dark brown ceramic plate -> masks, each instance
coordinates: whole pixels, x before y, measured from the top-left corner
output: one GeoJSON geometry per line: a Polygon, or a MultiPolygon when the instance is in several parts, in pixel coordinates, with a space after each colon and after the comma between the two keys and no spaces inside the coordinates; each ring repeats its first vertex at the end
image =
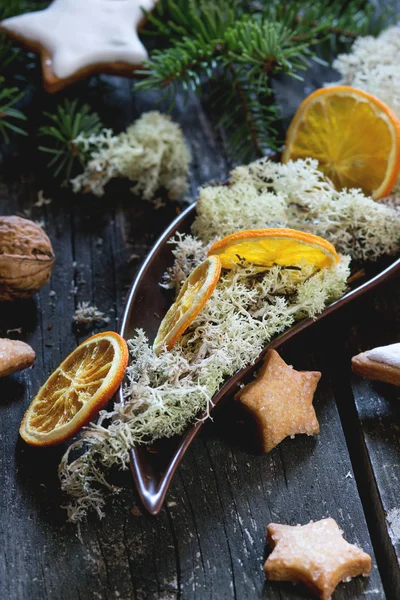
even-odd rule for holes
{"type": "MultiPolygon", "coordinates": [[[[173,263],[171,247],[167,242],[176,232],[185,233],[189,232],[195,216],[195,203],[189,207],[173,222],[159,239],[145,261],[130,290],[122,320],[121,335],[126,339],[133,338],[136,328],[143,328],[151,341],[155,337],[161,320],[167,311],[172,301],[171,295],[159,285],[163,275],[173,263]]],[[[156,515],[160,511],[173,476],[190,444],[202,427],[204,421],[198,421],[189,426],[185,434],[167,440],[163,440],[149,448],[142,446],[131,449],[131,470],[135,484],[144,507],[151,514],[156,515]]],[[[350,290],[344,296],[327,307],[315,320],[305,319],[275,339],[264,349],[256,365],[248,366],[229,378],[213,398],[215,404],[225,396],[234,393],[239,383],[255,369],[269,348],[280,347],[287,341],[306,329],[317,325],[320,320],[331,314],[361,295],[371,290],[400,271],[400,259],[370,264],[363,276],[354,279],[350,290]]],[[[118,398],[123,401],[120,389],[118,398]]]]}

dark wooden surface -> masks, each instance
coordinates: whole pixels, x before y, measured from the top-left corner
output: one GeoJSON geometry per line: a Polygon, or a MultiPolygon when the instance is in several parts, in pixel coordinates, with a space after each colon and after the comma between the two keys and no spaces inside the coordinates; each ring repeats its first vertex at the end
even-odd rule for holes
{"type": "MultiPolygon", "coordinates": [[[[266,556],[265,527],[270,521],[295,524],[332,515],[343,529],[347,540],[359,544],[374,557],[372,575],[338,587],[335,599],[400,598],[400,572],[397,559],[400,548],[400,478],[398,393],[393,387],[376,385],[351,376],[350,355],[376,345],[400,340],[399,300],[400,288],[398,281],[362,301],[282,350],[283,357],[298,369],[321,369],[323,376],[315,398],[322,433],[314,438],[302,436],[286,440],[268,455],[258,456],[248,448],[235,424],[235,409],[228,399],[189,450],[174,480],[165,508],[156,519],[140,513],[128,472],[119,477],[125,491],[108,503],[106,518],[101,522],[92,516],[81,528],[81,541],[75,526],[67,523],[56,470],[64,447],[38,450],[27,446],[18,437],[19,422],[34,393],[66,354],[91,333],[102,328],[76,329],[71,321],[78,301],[92,301],[111,318],[109,327],[117,328],[123,299],[143,257],[177,210],[170,205],[158,210],[131,196],[123,184],[112,184],[103,200],[76,196],[54,184],[39,165],[32,140],[17,140],[3,154],[0,194],[0,214],[24,214],[43,221],[58,259],[50,282],[31,302],[0,305],[0,335],[26,340],[37,350],[35,367],[0,381],[1,482],[0,487],[0,598],[15,600],[248,599],[293,599],[310,597],[303,589],[287,584],[265,582],[262,567],[266,556]],[[41,209],[33,206],[40,188],[54,201],[41,209]],[[23,333],[9,331],[21,327],[23,333]]],[[[212,115],[194,98],[187,107],[178,106],[174,116],[183,128],[194,157],[191,180],[193,199],[199,184],[213,178],[223,179],[229,170],[224,138],[214,126],[212,115]]],[[[98,99],[99,111],[114,115],[114,125],[123,126],[144,111],[157,108],[154,96],[131,95],[129,82],[110,78],[108,92],[98,99]]],[[[44,97],[38,92],[31,101],[37,106],[44,97]]],[[[299,98],[308,91],[299,87],[299,98]]]]}

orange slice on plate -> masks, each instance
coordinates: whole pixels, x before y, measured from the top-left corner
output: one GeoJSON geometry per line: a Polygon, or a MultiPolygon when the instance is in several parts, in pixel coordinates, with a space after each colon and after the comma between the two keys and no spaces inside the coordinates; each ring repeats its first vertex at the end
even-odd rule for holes
{"type": "Polygon", "coordinates": [[[333,183],[337,189],[348,188],[361,188],[366,194],[378,199],[389,194],[397,181],[400,170],[400,121],[394,112],[378,98],[361,90],[346,86],[337,86],[318,89],[303,101],[295,115],[288,130],[282,162],[310,157],[318,160],[320,169],[333,183]]]}
{"type": "Polygon", "coordinates": [[[128,362],[128,348],[124,339],[115,332],[105,332],[90,337],[74,350],[51,375],[32,401],[25,414],[20,427],[20,435],[27,443],[37,446],[45,446],[57,444],[71,437],[90,421],[116,392],[122,382],[128,362]]]}
{"type": "Polygon", "coordinates": [[[318,268],[326,267],[339,262],[339,257],[333,245],[319,236],[291,229],[281,228],[272,228],[261,230],[247,230],[234,233],[214,243],[208,252],[208,256],[219,256],[223,268],[230,269],[238,265],[250,264],[262,268],[266,268],[276,265],[289,267],[305,264],[311,264],[318,268]]]}
{"type": "Polygon", "coordinates": [[[197,266],[185,281],[177,298],[168,311],[161,323],[153,345],[153,350],[158,355],[163,349],[170,350],[190,325],[202,309],[212,294],[219,280],[221,269],[221,260],[216,256],[211,256],[197,266]]]}

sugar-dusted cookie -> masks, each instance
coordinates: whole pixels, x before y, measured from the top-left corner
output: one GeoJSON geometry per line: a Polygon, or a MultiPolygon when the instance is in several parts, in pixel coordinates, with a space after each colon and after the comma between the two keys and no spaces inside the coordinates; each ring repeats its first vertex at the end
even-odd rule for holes
{"type": "Polygon", "coordinates": [[[138,37],[138,30],[145,20],[143,9],[152,10],[158,0],[54,0],[46,9],[4,19],[0,24],[0,30],[40,55],[45,89],[50,92],[55,92],[78,80],[97,73],[107,73],[128,76],[148,58],[146,50],[138,37]]]}
{"type": "Polygon", "coordinates": [[[386,346],[378,347],[359,354],[352,358],[352,370],[357,374],[369,379],[381,381],[393,384],[400,387],[400,342],[386,346]]]}
{"type": "Polygon", "coordinates": [[[21,341],[1,338],[0,341],[0,377],[4,377],[20,370],[24,369],[33,364],[35,357],[35,352],[29,345],[21,341]]]}
{"type": "Polygon", "coordinates": [[[334,519],[328,518],[302,526],[291,526],[271,523],[267,528],[267,542],[273,550],[264,566],[266,576],[269,580],[288,581],[304,584],[316,595],[323,600],[328,600],[339,582],[360,575],[368,575],[371,570],[371,557],[357,546],[349,543],[344,539],[342,533],[334,519]]]}
{"type": "Polygon", "coordinates": [[[235,399],[240,401],[247,411],[249,411],[256,421],[260,434],[263,451],[269,452],[286,437],[301,433],[311,435],[319,433],[319,425],[312,403],[315,390],[321,376],[321,372],[300,372],[287,365],[275,350],[269,350],[262,366],[255,380],[243,388],[236,394],[235,399]]]}

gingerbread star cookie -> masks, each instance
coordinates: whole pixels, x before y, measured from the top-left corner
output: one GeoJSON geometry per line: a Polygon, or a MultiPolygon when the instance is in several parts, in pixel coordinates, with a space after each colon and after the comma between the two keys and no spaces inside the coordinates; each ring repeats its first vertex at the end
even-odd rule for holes
{"type": "Polygon", "coordinates": [[[378,347],[359,354],[352,358],[352,370],[357,374],[369,379],[376,380],[400,386],[400,342],[386,346],[378,347]]]}
{"type": "Polygon", "coordinates": [[[341,531],[334,519],[328,518],[302,526],[291,526],[271,523],[267,528],[267,542],[273,549],[264,566],[266,576],[269,580],[288,581],[305,584],[318,597],[323,600],[327,600],[332,594],[339,582],[360,575],[368,575],[371,570],[371,557],[357,546],[349,543],[344,539],[341,531]]]}
{"type": "Polygon", "coordinates": [[[50,92],[55,92],[78,80],[96,73],[107,73],[128,76],[148,58],[147,52],[138,37],[138,28],[146,21],[142,9],[152,10],[158,0],[54,0],[47,9],[20,15],[3,20],[0,24],[0,30],[40,55],[45,89],[50,92]]]}
{"type": "Polygon", "coordinates": [[[263,451],[269,452],[286,437],[301,433],[311,435],[319,433],[319,425],[312,403],[315,390],[321,376],[321,372],[300,372],[287,365],[275,350],[269,350],[262,366],[255,380],[240,390],[235,397],[255,419],[260,435],[263,451]]]}

